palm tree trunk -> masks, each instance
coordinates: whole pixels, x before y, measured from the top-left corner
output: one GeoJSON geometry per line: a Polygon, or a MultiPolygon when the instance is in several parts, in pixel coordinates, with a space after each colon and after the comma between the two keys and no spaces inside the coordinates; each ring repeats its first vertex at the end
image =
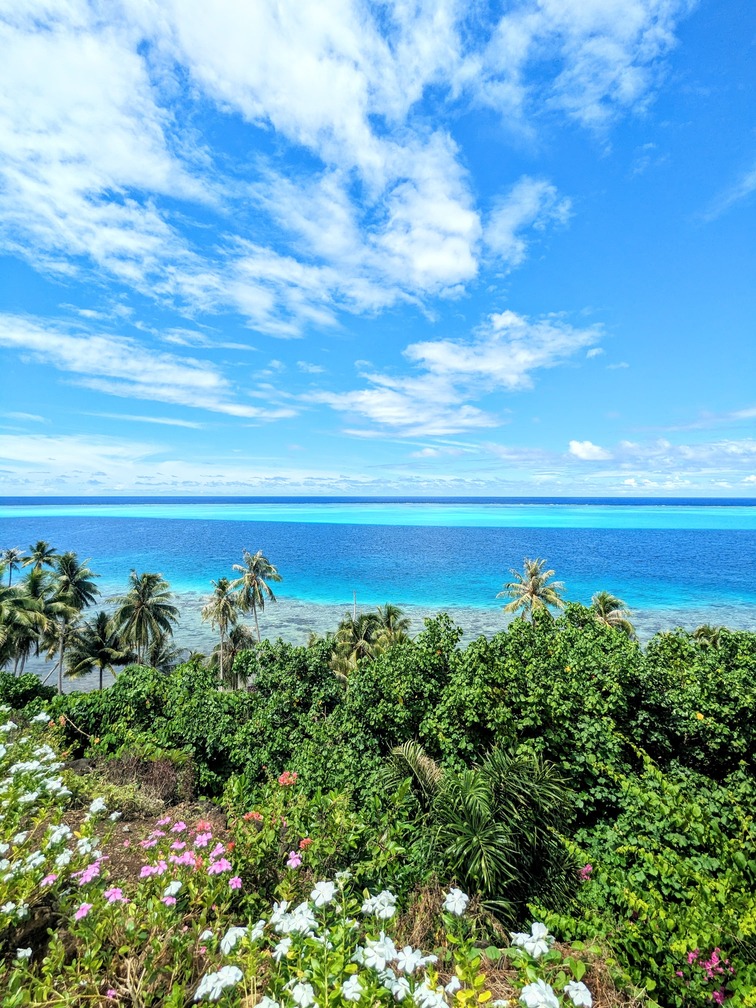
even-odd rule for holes
{"type": "Polygon", "coordinates": [[[253,603],[252,609],[254,617],[258,641],[259,643],[261,640],[260,631],[256,609],[256,605],[253,603]]]}
{"type": "Polygon", "coordinates": [[[220,632],[219,663],[220,678],[222,683],[224,680],[224,655],[223,651],[224,639],[224,628],[219,626],[220,632]]]}
{"type": "Polygon", "coordinates": [[[103,688],[103,666],[101,663],[99,666],[99,691],[102,692],[103,688]]]}
{"type": "Polygon", "coordinates": [[[64,653],[64,628],[61,626],[61,631],[59,655],[58,682],[58,694],[62,696],[63,688],[63,667],[64,653]]]}

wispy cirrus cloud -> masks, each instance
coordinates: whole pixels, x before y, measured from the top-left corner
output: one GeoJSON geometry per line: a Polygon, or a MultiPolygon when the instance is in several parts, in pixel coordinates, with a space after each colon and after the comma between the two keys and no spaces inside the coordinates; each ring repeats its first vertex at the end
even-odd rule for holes
{"type": "Polygon", "coordinates": [[[0,320],[0,345],[14,350],[22,355],[51,364],[60,371],[76,376],[73,380],[81,386],[116,396],[165,402],[246,418],[271,419],[295,415],[290,406],[265,409],[239,402],[230,381],[211,363],[192,358],[181,358],[159,351],[149,349],[131,338],[106,334],[66,330],[63,326],[19,316],[1,315],[0,320]]]}
{"type": "Polygon", "coordinates": [[[411,436],[445,435],[500,425],[500,417],[475,406],[474,402],[495,391],[514,391],[532,387],[534,372],[564,363],[578,351],[598,341],[601,334],[599,327],[576,329],[556,316],[532,320],[510,310],[490,316],[471,338],[424,341],[408,345],[403,355],[420,372],[408,377],[368,371],[363,376],[369,383],[366,388],[342,393],[317,392],[311,398],[383,428],[411,436]]]}

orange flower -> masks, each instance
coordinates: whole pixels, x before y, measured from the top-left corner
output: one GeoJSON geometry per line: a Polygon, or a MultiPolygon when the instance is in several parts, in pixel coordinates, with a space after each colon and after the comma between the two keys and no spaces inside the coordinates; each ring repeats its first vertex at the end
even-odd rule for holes
{"type": "Polygon", "coordinates": [[[301,839],[299,843],[299,850],[306,850],[312,843],[312,839],[308,837],[304,837],[306,838],[301,839]]]}

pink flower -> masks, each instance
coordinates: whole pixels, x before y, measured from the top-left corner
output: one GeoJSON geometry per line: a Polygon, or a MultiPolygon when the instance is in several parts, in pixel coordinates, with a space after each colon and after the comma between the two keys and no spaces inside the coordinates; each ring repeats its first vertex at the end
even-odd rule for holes
{"type": "Polygon", "coordinates": [[[241,877],[235,876],[229,880],[229,887],[233,890],[238,890],[242,888],[242,882],[241,877]]]}
{"type": "Polygon", "coordinates": [[[226,849],[224,843],[218,843],[212,851],[209,856],[212,860],[216,858],[225,852],[226,849]]]}
{"type": "Polygon", "coordinates": [[[196,825],[197,832],[206,832],[212,830],[212,824],[209,820],[199,819],[196,825]]]}
{"type": "Polygon", "coordinates": [[[578,874],[581,881],[586,881],[590,880],[593,869],[591,864],[587,864],[582,868],[581,868],[578,874]]]}
{"type": "Polygon", "coordinates": [[[297,782],[298,775],[296,772],[284,771],[278,778],[278,783],[282,786],[290,786],[297,782]]]}
{"type": "Polygon", "coordinates": [[[226,871],[232,870],[232,865],[227,859],[222,858],[209,866],[208,871],[208,875],[219,874],[226,871]]]}
{"type": "Polygon", "coordinates": [[[181,841],[176,841],[170,845],[170,849],[180,851],[186,847],[186,843],[181,841]]]}
{"type": "Polygon", "coordinates": [[[106,899],[108,903],[122,902],[124,903],[129,901],[123,896],[122,888],[118,887],[112,887],[104,891],[103,895],[106,899]]]}
{"type": "Polygon", "coordinates": [[[74,877],[79,877],[79,885],[82,886],[87,884],[100,875],[100,862],[96,861],[89,865],[87,868],[80,872],[74,873],[74,877]]]}
{"type": "Polygon", "coordinates": [[[161,875],[166,871],[168,866],[166,861],[161,859],[157,862],[156,869],[156,874],[161,875]]]}
{"type": "Polygon", "coordinates": [[[202,833],[198,833],[195,839],[194,846],[197,847],[206,847],[212,838],[212,834],[209,832],[204,832],[202,833]]]}
{"type": "Polygon", "coordinates": [[[160,838],[166,835],[163,830],[155,830],[150,833],[150,838],[160,838]]]}
{"type": "Polygon", "coordinates": [[[144,840],[140,842],[140,846],[141,846],[145,849],[149,849],[154,847],[157,843],[157,839],[150,840],[144,840]]]}
{"type": "Polygon", "coordinates": [[[118,996],[116,990],[110,987],[105,994],[106,998],[112,1000],[116,1000],[118,996]]]}
{"type": "Polygon", "coordinates": [[[205,946],[200,946],[198,950],[198,951],[200,955],[205,955],[207,952],[207,947],[205,946]]]}
{"type": "Polygon", "coordinates": [[[299,867],[302,863],[302,859],[299,853],[295,851],[291,851],[286,862],[286,866],[290,868],[295,869],[299,867]]]}
{"type": "Polygon", "coordinates": [[[721,1005],[724,1003],[725,998],[724,991],[719,990],[712,993],[712,998],[716,1004],[721,1005]]]}
{"type": "Polygon", "coordinates": [[[149,865],[146,865],[141,867],[140,874],[140,878],[146,878],[151,876],[157,874],[157,867],[149,865]]]}
{"type": "Polygon", "coordinates": [[[43,886],[48,886],[52,884],[57,880],[58,876],[57,874],[51,873],[46,876],[42,879],[40,884],[43,886]]]}
{"type": "Polygon", "coordinates": [[[82,903],[76,911],[74,915],[75,920],[80,920],[87,916],[89,912],[92,908],[94,904],[86,903],[82,903]]]}
{"type": "Polygon", "coordinates": [[[131,840],[127,839],[123,841],[123,847],[125,848],[129,848],[131,844],[131,840]]]}
{"type": "Polygon", "coordinates": [[[308,837],[304,837],[306,838],[301,839],[298,846],[300,850],[306,850],[312,843],[312,839],[308,837]]]}
{"type": "Polygon", "coordinates": [[[161,901],[167,906],[173,906],[177,903],[175,897],[169,896],[165,896],[167,897],[163,897],[161,901]]]}
{"type": "Polygon", "coordinates": [[[159,827],[161,826],[168,825],[172,821],[170,816],[167,816],[157,821],[156,825],[159,827]]]}
{"type": "Polygon", "coordinates": [[[698,958],[699,952],[697,948],[696,950],[692,951],[687,954],[687,958],[688,964],[693,964],[698,958]]]}
{"type": "Polygon", "coordinates": [[[182,821],[178,821],[172,826],[171,831],[172,832],[178,833],[182,832],[187,829],[186,823],[182,821]]]}

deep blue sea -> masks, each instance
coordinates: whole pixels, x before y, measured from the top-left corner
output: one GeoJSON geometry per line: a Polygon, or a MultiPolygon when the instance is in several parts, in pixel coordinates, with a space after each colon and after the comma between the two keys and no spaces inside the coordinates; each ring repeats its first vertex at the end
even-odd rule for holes
{"type": "Polygon", "coordinates": [[[310,630],[332,629],[356,597],[358,609],[391,601],[405,607],[419,630],[423,617],[443,609],[450,611],[468,636],[493,632],[505,624],[496,594],[526,557],[544,557],[566,587],[567,598],[588,603],[594,591],[607,589],[628,602],[642,637],[678,625],[693,627],[704,622],[756,629],[756,500],[414,499],[281,498],[277,499],[0,498],[0,549],[46,539],[59,550],[74,549],[101,575],[99,583],[105,598],[124,590],[129,569],[160,571],[179,595],[184,615],[177,637],[189,647],[212,647],[213,635],[198,619],[202,599],[212,591],[211,580],[232,575],[231,565],[241,561],[242,550],[263,551],[284,577],[275,588],[279,602],[267,606],[261,621],[265,633],[301,643],[310,630]]]}

